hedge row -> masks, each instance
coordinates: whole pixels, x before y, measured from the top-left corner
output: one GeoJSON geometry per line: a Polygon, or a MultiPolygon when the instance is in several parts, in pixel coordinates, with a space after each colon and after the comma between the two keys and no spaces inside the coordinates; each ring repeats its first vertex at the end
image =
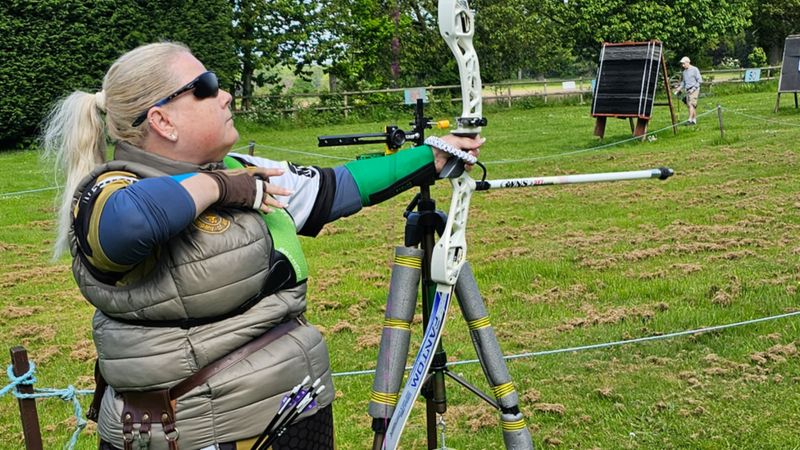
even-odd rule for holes
{"type": "Polygon", "coordinates": [[[231,6],[228,0],[198,0],[179,2],[146,0],[128,1],[106,0],[85,1],[73,0],[5,0],[0,3],[0,72],[0,150],[28,145],[35,138],[41,121],[54,101],[76,90],[94,92],[100,89],[105,71],[119,55],[141,44],[161,40],[172,40],[186,43],[207,66],[216,70],[225,85],[231,85],[238,66],[231,31],[231,6]]]}

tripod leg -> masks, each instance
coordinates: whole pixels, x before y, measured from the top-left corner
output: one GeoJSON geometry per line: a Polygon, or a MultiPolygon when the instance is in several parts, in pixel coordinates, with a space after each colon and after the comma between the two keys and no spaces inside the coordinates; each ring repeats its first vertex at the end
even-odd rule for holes
{"type": "Polygon", "coordinates": [[[410,247],[396,247],[389,292],[376,370],[368,411],[373,420],[372,427],[375,433],[373,448],[380,449],[383,444],[384,435],[398,399],[408,354],[412,320],[417,301],[417,293],[421,276],[423,250],[410,247]]]}
{"type": "Polygon", "coordinates": [[[532,449],[533,445],[531,437],[523,416],[519,409],[519,397],[514,387],[504,359],[486,310],[468,261],[461,269],[456,286],[456,296],[469,327],[470,333],[477,355],[489,384],[500,407],[504,442],[507,449],[532,449]]]}

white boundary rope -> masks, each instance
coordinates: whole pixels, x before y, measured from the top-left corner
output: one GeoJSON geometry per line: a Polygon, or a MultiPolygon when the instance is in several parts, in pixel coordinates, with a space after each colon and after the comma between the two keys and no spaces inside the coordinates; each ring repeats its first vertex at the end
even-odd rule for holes
{"type": "Polygon", "coordinates": [[[310,156],[327,159],[333,159],[337,160],[350,161],[354,159],[352,158],[335,156],[315,153],[278,147],[260,144],[256,144],[256,147],[280,151],[285,152],[310,156]]]}
{"type": "MultiPolygon", "coordinates": [[[[800,315],[800,311],[797,311],[788,313],[749,320],[727,324],[677,332],[660,335],[588,345],[567,348],[525,353],[513,355],[504,356],[504,360],[511,360],[532,357],[574,352],[597,349],[643,342],[672,338],[681,336],[698,334],[713,331],[742,326],[796,316],[800,315]]],[[[376,369],[368,370],[344,372],[333,373],[332,377],[338,377],[362,375],[374,374],[376,369]]],[[[447,367],[478,363],[478,359],[445,363],[447,367]]],[[[406,370],[411,369],[407,366],[406,370]]]]}
{"type": "MultiPolygon", "coordinates": [[[[0,193],[0,200],[23,195],[34,193],[47,191],[59,189],[61,186],[57,185],[48,187],[33,189],[20,191],[4,193],[0,193]]],[[[230,150],[236,152],[250,148],[249,145],[230,150]]]]}
{"type": "Polygon", "coordinates": [[[47,191],[51,190],[55,190],[59,188],[59,186],[53,186],[49,187],[28,190],[5,193],[0,194],[0,199],[3,199],[18,196],[39,192],[47,191]]]}
{"type": "Polygon", "coordinates": [[[736,110],[729,109],[725,107],[722,107],[722,110],[728,112],[745,117],[752,119],[760,120],[766,122],[779,124],[789,126],[796,127],[800,127],[800,123],[793,123],[775,120],[757,116],[746,114],[736,110]]]}

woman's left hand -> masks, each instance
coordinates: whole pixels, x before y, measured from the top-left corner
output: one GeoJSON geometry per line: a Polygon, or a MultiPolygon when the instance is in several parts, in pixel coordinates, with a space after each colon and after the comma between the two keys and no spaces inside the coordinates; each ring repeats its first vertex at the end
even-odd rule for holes
{"type": "MultiPolygon", "coordinates": [[[[447,143],[455,147],[471,154],[477,158],[480,153],[480,146],[487,140],[478,134],[474,137],[469,137],[457,136],[452,134],[448,134],[439,138],[447,143]]],[[[439,173],[444,167],[451,155],[435,147],[432,147],[434,154],[434,161],[437,173],[439,173]]],[[[471,170],[474,164],[465,164],[465,170],[471,170]]]]}

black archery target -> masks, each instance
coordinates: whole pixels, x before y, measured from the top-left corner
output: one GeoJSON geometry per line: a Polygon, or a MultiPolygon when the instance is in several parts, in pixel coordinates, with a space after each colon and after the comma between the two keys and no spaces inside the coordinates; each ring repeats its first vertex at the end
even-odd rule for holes
{"type": "Polygon", "coordinates": [[[800,35],[787,36],[785,42],[782,67],[778,92],[796,92],[800,91],[800,35]]]}
{"type": "Polygon", "coordinates": [[[617,44],[603,44],[591,112],[594,117],[606,116],[651,118],[662,53],[662,43],[657,41],[617,44]]]}

